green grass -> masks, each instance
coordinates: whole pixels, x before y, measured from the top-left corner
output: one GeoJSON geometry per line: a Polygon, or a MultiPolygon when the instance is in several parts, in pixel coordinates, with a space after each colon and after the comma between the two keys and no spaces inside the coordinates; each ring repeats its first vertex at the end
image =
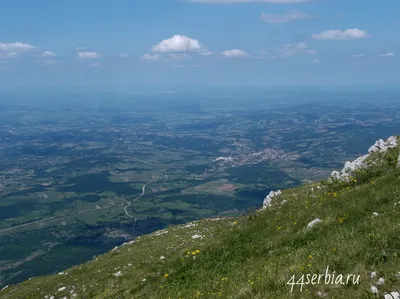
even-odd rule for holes
{"type": "Polygon", "coordinates": [[[36,278],[8,288],[0,292],[0,298],[64,298],[73,298],[73,293],[78,298],[220,298],[319,298],[318,292],[326,293],[329,298],[375,298],[369,289],[382,276],[386,282],[378,288],[381,299],[386,291],[400,291],[400,279],[395,276],[400,270],[400,169],[396,169],[392,161],[398,152],[391,151],[381,157],[380,163],[375,168],[357,172],[349,183],[331,182],[325,181],[286,190],[274,200],[274,204],[268,209],[253,212],[243,217],[216,220],[206,219],[192,223],[187,227],[183,225],[170,227],[163,231],[140,237],[132,244],[126,244],[88,263],[65,270],[65,274],[36,278]],[[327,266],[338,275],[360,274],[360,284],[327,285],[323,282],[313,285],[304,285],[301,293],[299,285],[294,285],[293,293],[287,283],[294,274],[297,280],[303,274],[324,273],[327,266]],[[318,217],[323,221],[311,229],[307,228],[308,223],[318,217]],[[377,277],[369,278],[370,271],[377,271],[377,277]],[[205,237],[196,239],[191,237],[198,234],[205,237]],[[119,271],[123,274],[119,277],[113,276],[119,271]],[[67,289],[58,292],[63,286],[67,289]]]}

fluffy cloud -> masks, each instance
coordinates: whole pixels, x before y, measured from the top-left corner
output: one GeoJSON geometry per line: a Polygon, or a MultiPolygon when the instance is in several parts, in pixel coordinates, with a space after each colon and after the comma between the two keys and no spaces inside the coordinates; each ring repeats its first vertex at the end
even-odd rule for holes
{"type": "Polygon", "coordinates": [[[312,35],[313,39],[320,40],[347,40],[360,39],[364,39],[368,37],[368,35],[366,31],[361,30],[357,28],[352,28],[354,29],[348,29],[343,31],[339,30],[333,30],[325,31],[321,33],[314,34],[312,35]]]}
{"type": "Polygon", "coordinates": [[[294,21],[312,19],[312,16],[294,9],[289,12],[285,14],[279,15],[264,13],[263,12],[260,18],[260,20],[261,20],[267,23],[286,23],[294,21]]]}
{"type": "Polygon", "coordinates": [[[320,64],[320,62],[321,61],[317,60],[312,61],[316,64],[320,64]]]}
{"type": "Polygon", "coordinates": [[[202,47],[199,41],[182,35],[174,35],[172,38],[161,41],[160,43],[154,46],[153,47],[153,52],[158,53],[177,53],[196,52],[202,50],[202,47]]]}
{"type": "Polygon", "coordinates": [[[78,57],[82,59],[97,59],[101,57],[101,54],[97,52],[91,51],[81,51],[77,53],[78,57]]]}
{"type": "Polygon", "coordinates": [[[229,50],[226,51],[222,52],[221,51],[221,56],[222,55],[229,58],[243,57],[247,57],[250,55],[245,52],[245,51],[237,49],[233,49],[229,50]]]}
{"type": "Polygon", "coordinates": [[[0,41],[0,51],[9,52],[24,51],[35,50],[36,48],[35,46],[28,44],[20,42],[8,43],[1,43],[0,41]]]}
{"type": "Polygon", "coordinates": [[[310,0],[186,0],[189,2],[200,3],[219,4],[223,4],[242,3],[248,3],[253,2],[266,3],[285,4],[302,3],[312,1],[310,0]]]}
{"type": "Polygon", "coordinates": [[[128,58],[131,56],[127,53],[121,53],[120,56],[120,58],[128,58]]]}
{"type": "Polygon", "coordinates": [[[390,52],[388,52],[388,53],[380,55],[382,57],[390,57],[395,56],[395,54],[390,52]]]}
{"type": "Polygon", "coordinates": [[[358,57],[362,57],[365,55],[361,54],[355,54],[351,56],[357,58],[358,57]]]}

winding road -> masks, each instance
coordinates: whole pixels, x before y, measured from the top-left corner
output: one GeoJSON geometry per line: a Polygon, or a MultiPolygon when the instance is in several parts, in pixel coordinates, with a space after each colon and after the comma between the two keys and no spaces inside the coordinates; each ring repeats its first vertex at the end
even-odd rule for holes
{"type": "Polygon", "coordinates": [[[151,182],[147,182],[142,188],[142,192],[138,197],[133,200],[129,202],[128,203],[124,208],[124,210],[127,216],[133,219],[134,219],[133,229],[133,231],[137,220],[137,218],[133,216],[128,213],[127,208],[129,208],[132,204],[134,202],[138,200],[142,197],[144,196],[146,189],[147,185],[151,182]]]}

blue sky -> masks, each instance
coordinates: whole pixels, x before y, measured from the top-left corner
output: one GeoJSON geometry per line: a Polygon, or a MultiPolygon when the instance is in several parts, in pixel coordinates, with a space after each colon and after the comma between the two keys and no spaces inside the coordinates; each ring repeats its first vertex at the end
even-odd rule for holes
{"type": "Polygon", "coordinates": [[[154,86],[166,86],[179,84],[188,86],[231,85],[238,86],[359,85],[396,85],[400,83],[400,39],[398,33],[400,4],[398,0],[227,0],[137,0],[93,1],[16,0],[0,2],[0,87],[76,85],[83,86],[106,86],[124,87],[145,85],[154,86]]]}

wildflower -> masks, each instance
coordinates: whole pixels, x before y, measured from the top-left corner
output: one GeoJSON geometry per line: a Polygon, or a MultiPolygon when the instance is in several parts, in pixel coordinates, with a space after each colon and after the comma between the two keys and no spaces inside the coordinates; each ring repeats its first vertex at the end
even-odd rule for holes
{"type": "Polygon", "coordinates": [[[196,255],[196,252],[194,251],[190,254],[195,255],[196,255]]]}
{"type": "Polygon", "coordinates": [[[282,228],[280,227],[276,228],[279,230],[282,228]]]}
{"type": "Polygon", "coordinates": [[[238,224],[235,220],[233,223],[233,225],[237,225],[238,224]]]}
{"type": "Polygon", "coordinates": [[[343,223],[345,219],[343,218],[339,218],[339,222],[342,223],[343,223]]]}
{"type": "Polygon", "coordinates": [[[200,250],[197,250],[194,252],[199,253],[200,253],[200,250]]]}
{"type": "Polygon", "coordinates": [[[167,273],[163,276],[166,278],[170,277],[169,276],[169,274],[167,273]]]}
{"type": "Polygon", "coordinates": [[[312,255],[310,255],[309,254],[308,259],[311,259],[309,260],[313,259],[312,255]]]}

